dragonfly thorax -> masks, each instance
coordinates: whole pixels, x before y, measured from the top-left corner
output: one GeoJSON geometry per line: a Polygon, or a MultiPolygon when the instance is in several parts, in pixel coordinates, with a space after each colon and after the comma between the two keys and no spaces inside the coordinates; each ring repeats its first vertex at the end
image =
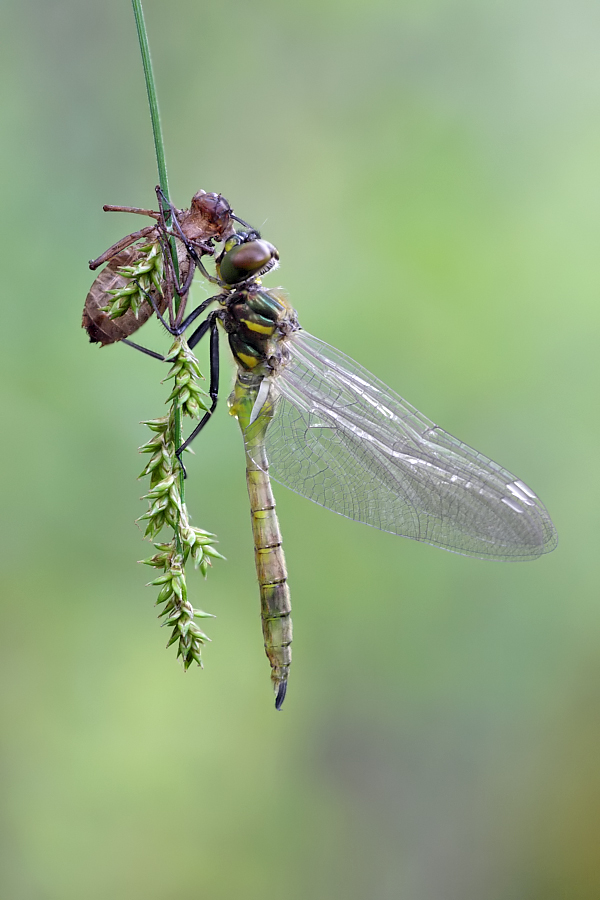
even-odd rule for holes
{"type": "Polygon", "coordinates": [[[289,304],[283,292],[279,290],[267,290],[256,284],[233,293],[228,297],[222,319],[225,328],[228,333],[231,350],[238,365],[243,371],[251,371],[258,375],[270,375],[282,365],[287,357],[284,345],[285,338],[299,328],[296,314],[289,304]]]}

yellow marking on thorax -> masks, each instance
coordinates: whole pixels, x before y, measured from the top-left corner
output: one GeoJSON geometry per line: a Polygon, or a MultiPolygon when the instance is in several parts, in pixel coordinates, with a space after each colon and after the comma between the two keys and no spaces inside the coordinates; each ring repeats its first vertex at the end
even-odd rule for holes
{"type": "Polygon", "coordinates": [[[249,355],[241,353],[236,354],[240,361],[250,369],[254,368],[261,361],[259,358],[249,355]]]}
{"type": "Polygon", "coordinates": [[[275,330],[275,324],[266,326],[255,323],[248,320],[241,319],[241,321],[249,330],[263,334],[268,335],[272,335],[275,330]]]}

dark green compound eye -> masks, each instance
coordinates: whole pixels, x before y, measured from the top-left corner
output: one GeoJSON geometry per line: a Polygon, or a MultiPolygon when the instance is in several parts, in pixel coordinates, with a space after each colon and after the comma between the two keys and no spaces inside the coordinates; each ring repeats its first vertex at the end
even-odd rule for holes
{"type": "Polygon", "coordinates": [[[261,239],[257,239],[236,244],[230,248],[230,242],[225,246],[225,251],[219,264],[219,276],[225,284],[233,285],[242,282],[271,268],[279,257],[277,249],[270,243],[261,239]]]}

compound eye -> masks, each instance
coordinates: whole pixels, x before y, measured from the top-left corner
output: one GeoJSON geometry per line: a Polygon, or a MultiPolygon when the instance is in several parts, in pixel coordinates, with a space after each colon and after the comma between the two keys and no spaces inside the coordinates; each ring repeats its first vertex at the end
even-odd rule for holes
{"type": "Polygon", "coordinates": [[[220,277],[228,284],[235,284],[246,280],[266,267],[274,260],[280,258],[277,249],[267,241],[260,239],[242,243],[229,249],[226,244],[226,251],[220,263],[220,277]]]}
{"type": "Polygon", "coordinates": [[[257,271],[265,266],[274,258],[279,258],[276,249],[269,243],[263,240],[255,240],[241,244],[237,249],[231,252],[230,257],[233,264],[236,268],[245,270],[251,273],[257,271]]]}

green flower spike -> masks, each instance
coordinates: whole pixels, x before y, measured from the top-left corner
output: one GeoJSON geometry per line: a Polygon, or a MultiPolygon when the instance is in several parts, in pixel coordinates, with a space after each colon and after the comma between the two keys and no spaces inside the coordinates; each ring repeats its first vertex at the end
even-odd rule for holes
{"type": "Polygon", "coordinates": [[[120,288],[107,291],[112,297],[103,311],[108,313],[111,319],[120,318],[131,308],[137,318],[142,303],[152,288],[162,297],[163,267],[162,252],[159,243],[157,242],[137,248],[143,255],[138,260],[135,265],[119,267],[117,271],[127,280],[127,284],[120,288]]]}
{"type": "Polygon", "coordinates": [[[165,606],[159,615],[172,630],[167,646],[178,641],[178,652],[186,671],[194,661],[201,666],[201,645],[210,640],[198,626],[195,619],[214,617],[210,614],[194,608],[188,599],[184,565],[190,558],[205,577],[213,558],[225,559],[215,548],[215,535],[190,524],[188,511],[181,494],[182,480],[181,468],[175,454],[178,441],[176,437],[176,411],[191,418],[198,418],[201,413],[209,408],[209,397],[200,385],[201,373],[196,359],[187,345],[183,337],[177,339],[169,352],[172,367],[167,378],[175,381],[167,402],[171,403],[169,415],[145,423],[153,433],[152,438],[140,448],[140,452],[152,454],[139,478],[150,476],[150,488],[145,497],[149,502],[149,509],[138,521],[146,521],[145,536],[154,541],[163,527],[168,526],[174,531],[172,540],[166,543],[153,542],[157,553],[141,562],[164,571],[150,583],[160,588],[156,604],[165,606]]]}

